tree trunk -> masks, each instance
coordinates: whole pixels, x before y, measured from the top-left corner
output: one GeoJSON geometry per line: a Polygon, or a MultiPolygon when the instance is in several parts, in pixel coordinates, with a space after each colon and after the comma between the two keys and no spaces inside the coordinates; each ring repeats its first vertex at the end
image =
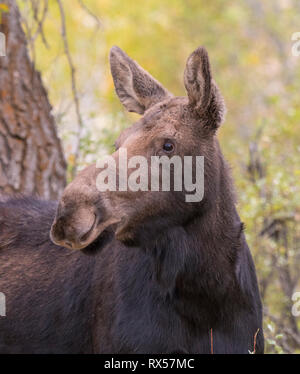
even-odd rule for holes
{"type": "Polygon", "coordinates": [[[39,73],[34,68],[34,64],[30,61],[27,51],[27,41],[20,23],[20,15],[15,0],[1,1],[9,6],[9,13],[2,13],[2,24],[0,30],[6,36],[6,57],[0,57],[0,193],[20,193],[28,195],[37,195],[46,198],[55,199],[60,195],[66,184],[66,164],[62,150],[61,144],[57,136],[55,124],[48,98],[39,73]]]}

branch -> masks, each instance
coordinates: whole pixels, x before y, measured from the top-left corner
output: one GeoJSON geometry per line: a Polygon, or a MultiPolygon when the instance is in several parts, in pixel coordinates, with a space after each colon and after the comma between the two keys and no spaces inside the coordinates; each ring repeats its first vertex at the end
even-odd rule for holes
{"type": "Polygon", "coordinates": [[[102,23],[99,17],[90,10],[85,4],[82,0],[78,0],[79,3],[83,10],[91,17],[95,20],[97,29],[101,27],[102,27],[102,23]]]}
{"type": "Polygon", "coordinates": [[[64,47],[64,51],[66,55],[70,69],[71,75],[71,80],[73,100],[75,105],[78,126],[77,135],[77,142],[74,154],[74,165],[72,168],[71,174],[72,178],[75,176],[77,168],[77,162],[79,157],[80,149],[80,145],[81,133],[83,126],[83,122],[80,109],[80,105],[77,88],[76,81],[76,70],[73,63],[69,48],[68,40],[67,39],[66,26],[64,9],[61,0],[57,0],[58,5],[60,10],[61,20],[61,33],[63,41],[64,47]]]}
{"type": "Polygon", "coordinates": [[[295,333],[293,330],[288,327],[284,326],[284,325],[279,318],[276,317],[269,313],[270,312],[266,309],[264,309],[264,314],[281,329],[284,333],[290,337],[297,346],[300,346],[300,335],[295,333]]]}
{"type": "Polygon", "coordinates": [[[47,15],[48,9],[48,0],[44,0],[44,6],[42,14],[41,19],[38,18],[38,12],[36,8],[34,3],[32,1],[32,4],[34,19],[37,23],[38,25],[37,29],[34,35],[32,36],[31,40],[33,43],[40,34],[42,39],[42,40],[47,49],[49,46],[47,41],[43,30],[43,25],[47,15]]]}

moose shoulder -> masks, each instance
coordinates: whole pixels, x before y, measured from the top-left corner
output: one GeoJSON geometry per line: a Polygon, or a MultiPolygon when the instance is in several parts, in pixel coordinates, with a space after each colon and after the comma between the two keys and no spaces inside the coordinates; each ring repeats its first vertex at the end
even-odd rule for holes
{"type": "Polygon", "coordinates": [[[116,149],[112,156],[116,163],[116,173],[120,175],[121,167],[118,162],[121,149],[126,149],[128,157],[142,156],[150,161],[152,155],[177,156],[204,156],[204,195],[201,201],[187,203],[184,198],[186,191],[100,190],[95,186],[99,171],[94,164],[83,170],[65,190],[59,204],[27,198],[3,200],[0,204],[0,291],[6,295],[8,316],[0,320],[0,352],[61,353],[199,353],[263,353],[262,309],[253,261],[243,233],[243,227],[235,207],[234,193],[229,171],[216,138],[217,130],[224,118],[225,106],[219,90],[211,75],[211,68],[206,50],[200,47],[191,54],[187,61],[184,77],[187,97],[175,97],[118,47],[112,47],[110,55],[111,70],[118,97],[127,110],[141,114],[142,118],[131,127],[123,131],[116,142],[116,149]]]}

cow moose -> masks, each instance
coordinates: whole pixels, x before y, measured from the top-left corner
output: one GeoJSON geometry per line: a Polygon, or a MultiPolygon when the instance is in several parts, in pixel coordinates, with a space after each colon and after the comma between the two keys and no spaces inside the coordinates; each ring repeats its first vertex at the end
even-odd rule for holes
{"type": "Polygon", "coordinates": [[[112,47],[110,54],[111,70],[117,95],[126,109],[143,115],[136,123],[122,132],[116,142],[112,157],[116,159],[121,148],[126,149],[129,156],[142,155],[148,159],[153,155],[204,156],[204,195],[200,202],[185,202],[184,191],[108,191],[100,191],[95,184],[99,170],[94,164],[81,171],[67,187],[58,203],[30,197],[2,197],[0,204],[0,291],[6,295],[6,317],[0,317],[0,353],[173,353],[263,353],[262,309],[254,265],[245,237],[242,223],[236,210],[235,195],[229,169],[222,155],[216,135],[225,115],[225,105],[219,89],[212,78],[209,59],[205,48],[199,47],[188,58],[184,74],[184,83],[188,97],[175,97],[118,47],[112,47]]]}

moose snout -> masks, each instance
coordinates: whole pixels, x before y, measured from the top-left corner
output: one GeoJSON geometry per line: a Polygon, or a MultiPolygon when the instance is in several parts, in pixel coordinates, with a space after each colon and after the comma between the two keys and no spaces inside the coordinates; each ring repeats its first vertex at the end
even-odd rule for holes
{"type": "Polygon", "coordinates": [[[84,247],[91,242],[91,236],[93,236],[96,227],[99,221],[99,217],[95,212],[88,209],[77,209],[76,211],[70,212],[62,210],[56,216],[51,228],[50,235],[51,240],[56,244],[65,247],[72,249],[80,249],[84,247]]]}

